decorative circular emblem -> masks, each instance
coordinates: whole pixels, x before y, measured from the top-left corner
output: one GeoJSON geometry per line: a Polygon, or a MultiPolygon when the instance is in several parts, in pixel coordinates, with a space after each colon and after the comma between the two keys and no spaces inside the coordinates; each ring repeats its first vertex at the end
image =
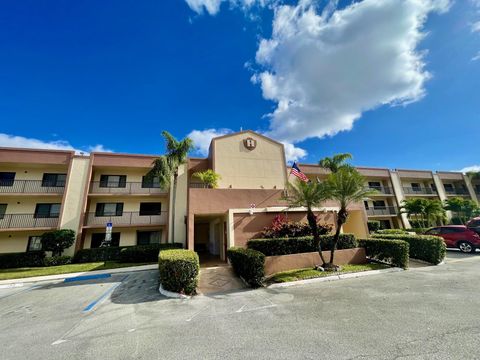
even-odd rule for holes
{"type": "Polygon", "coordinates": [[[253,150],[255,149],[257,144],[256,140],[250,137],[245,139],[244,140],[244,146],[249,150],[253,150]]]}

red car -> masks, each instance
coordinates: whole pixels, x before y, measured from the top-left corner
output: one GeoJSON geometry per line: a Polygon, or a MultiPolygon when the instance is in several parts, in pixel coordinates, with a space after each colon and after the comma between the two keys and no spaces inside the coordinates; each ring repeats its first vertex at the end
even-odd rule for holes
{"type": "Polygon", "coordinates": [[[442,237],[447,247],[457,247],[461,252],[468,253],[474,253],[477,248],[480,248],[480,235],[466,226],[460,225],[450,225],[448,226],[441,226],[432,228],[425,232],[425,235],[433,235],[442,237]]]}

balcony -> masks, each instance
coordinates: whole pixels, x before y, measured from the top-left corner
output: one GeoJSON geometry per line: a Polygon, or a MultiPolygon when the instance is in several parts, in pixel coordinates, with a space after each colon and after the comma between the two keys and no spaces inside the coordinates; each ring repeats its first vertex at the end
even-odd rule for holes
{"type": "Polygon", "coordinates": [[[94,213],[87,213],[85,224],[87,226],[91,226],[95,227],[102,226],[106,226],[107,223],[112,223],[114,227],[117,226],[127,226],[131,225],[140,226],[147,226],[166,225],[168,218],[168,211],[162,211],[160,215],[142,215],[138,212],[123,212],[123,214],[119,216],[108,215],[102,216],[98,216],[94,213]]]}
{"type": "Polygon", "coordinates": [[[0,194],[5,194],[63,194],[65,186],[65,183],[58,183],[54,184],[40,180],[15,180],[11,181],[0,181],[0,194]]]}
{"type": "Polygon", "coordinates": [[[57,217],[37,217],[33,214],[0,214],[0,229],[19,229],[42,228],[57,228],[59,219],[57,217]]]}
{"type": "Polygon", "coordinates": [[[434,189],[430,188],[404,187],[403,188],[404,194],[407,195],[437,195],[437,191],[434,189]]]}
{"type": "Polygon", "coordinates": [[[96,182],[91,182],[90,189],[90,194],[119,194],[117,195],[126,194],[131,194],[146,195],[150,194],[155,195],[164,195],[168,193],[168,191],[157,187],[150,187],[141,182],[127,182],[121,185],[125,186],[109,186],[104,183],[98,181],[96,182]]]}
{"type": "Polygon", "coordinates": [[[447,195],[451,196],[453,195],[468,196],[470,195],[467,189],[453,188],[446,188],[445,191],[447,195]]]}
{"type": "Polygon", "coordinates": [[[398,210],[396,207],[392,206],[387,206],[383,207],[377,207],[366,209],[367,215],[370,216],[397,216],[398,214],[398,210]]]}
{"type": "Polygon", "coordinates": [[[390,187],[384,186],[367,186],[367,189],[374,190],[378,192],[378,194],[373,194],[373,196],[378,195],[389,195],[393,194],[392,190],[390,187]]]}

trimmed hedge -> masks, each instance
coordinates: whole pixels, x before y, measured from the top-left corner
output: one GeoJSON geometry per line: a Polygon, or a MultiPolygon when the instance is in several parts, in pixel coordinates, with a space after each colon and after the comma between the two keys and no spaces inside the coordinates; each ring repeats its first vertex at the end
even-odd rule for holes
{"type": "Polygon", "coordinates": [[[383,229],[376,231],[376,234],[407,234],[407,231],[403,229],[383,229]]]}
{"type": "Polygon", "coordinates": [[[358,241],[360,246],[365,248],[366,254],[369,258],[390,263],[394,266],[400,267],[405,269],[408,268],[409,258],[409,246],[407,242],[399,240],[394,240],[378,239],[359,239],[358,241]]]}
{"type": "Polygon", "coordinates": [[[368,220],[368,222],[367,223],[369,232],[372,233],[378,231],[380,228],[380,221],[376,220],[368,220]]]}
{"type": "Polygon", "coordinates": [[[428,262],[436,265],[440,263],[444,260],[446,252],[446,247],[443,239],[435,236],[421,235],[396,234],[392,235],[379,234],[375,234],[371,237],[392,240],[401,240],[406,241],[409,245],[409,249],[410,257],[428,262]]]}
{"type": "MultiPolygon", "coordinates": [[[[286,255],[291,254],[313,252],[319,251],[318,250],[315,245],[313,237],[288,238],[264,239],[252,239],[247,242],[247,247],[260,252],[267,256],[286,255]]],[[[340,234],[339,240],[337,246],[338,250],[358,247],[358,244],[353,234],[340,234]]],[[[320,238],[322,251],[327,251],[331,249],[331,243],[333,239],[333,235],[321,235],[320,238]]]]}
{"type": "Polygon", "coordinates": [[[196,252],[190,250],[176,249],[161,251],[158,257],[159,269],[159,278],[162,286],[165,290],[189,295],[194,294],[197,286],[200,266],[199,265],[199,258],[196,252]]]}
{"type": "Polygon", "coordinates": [[[0,254],[0,268],[3,269],[15,268],[32,267],[44,267],[45,251],[31,251],[33,252],[11,253],[0,254]]]}
{"type": "Polygon", "coordinates": [[[179,243],[167,243],[165,244],[138,245],[134,246],[93,248],[80,250],[74,255],[73,262],[78,263],[96,262],[105,261],[139,262],[157,262],[159,250],[181,248],[184,246],[179,243]],[[122,252],[126,252],[123,255],[122,252]]]}
{"type": "Polygon", "coordinates": [[[169,243],[165,244],[158,244],[142,245],[127,247],[121,249],[120,254],[119,261],[125,263],[155,262],[158,260],[159,253],[161,250],[176,249],[182,249],[183,245],[179,243],[169,243]]]}
{"type": "Polygon", "coordinates": [[[236,247],[232,247],[227,250],[227,256],[236,274],[244,279],[252,288],[261,287],[265,276],[265,271],[264,267],[265,263],[265,254],[255,250],[236,247]]]}
{"type": "Polygon", "coordinates": [[[46,267],[53,266],[57,266],[69,264],[72,262],[72,257],[70,256],[55,256],[51,257],[46,257],[44,260],[44,266],[48,266],[46,267]]]}

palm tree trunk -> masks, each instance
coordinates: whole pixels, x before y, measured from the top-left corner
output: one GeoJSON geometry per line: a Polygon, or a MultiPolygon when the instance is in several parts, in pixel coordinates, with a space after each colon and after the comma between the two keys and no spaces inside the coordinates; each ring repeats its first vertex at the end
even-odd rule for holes
{"type": "Polygon", "coordinates": [[[307,210],[307,220],[312,231],[313,236],[315,244],[316,247],[319,253],[320,258],[322,262],[322,267],[325,263],[325,260],[322,253],[320,239],[318,232],[317,220],[313,212],[309,207],[307,210]]]}
{"type": "Polygon", "coordinates": [[[331,246],[331,251],[330,256],[329,267],[333,267],[334,255],[338,242],[341,229],[343,225],[346,221],[348,216],[348,212],[345,208],[341,208],[338,213],[337,216],[337,227],[331,246]]]}
{"type": "Polygon", "coordinates": [[[172,224],[171,229],[172,239],[172,243],[175,243],[175,214],[176,194],[177,184],[178,172],[178,168],[177,168],[174,173],[174,177],[172,189],[173,192],[172,197],[172,203],[170,207],[172,212],[172,224]]]}

